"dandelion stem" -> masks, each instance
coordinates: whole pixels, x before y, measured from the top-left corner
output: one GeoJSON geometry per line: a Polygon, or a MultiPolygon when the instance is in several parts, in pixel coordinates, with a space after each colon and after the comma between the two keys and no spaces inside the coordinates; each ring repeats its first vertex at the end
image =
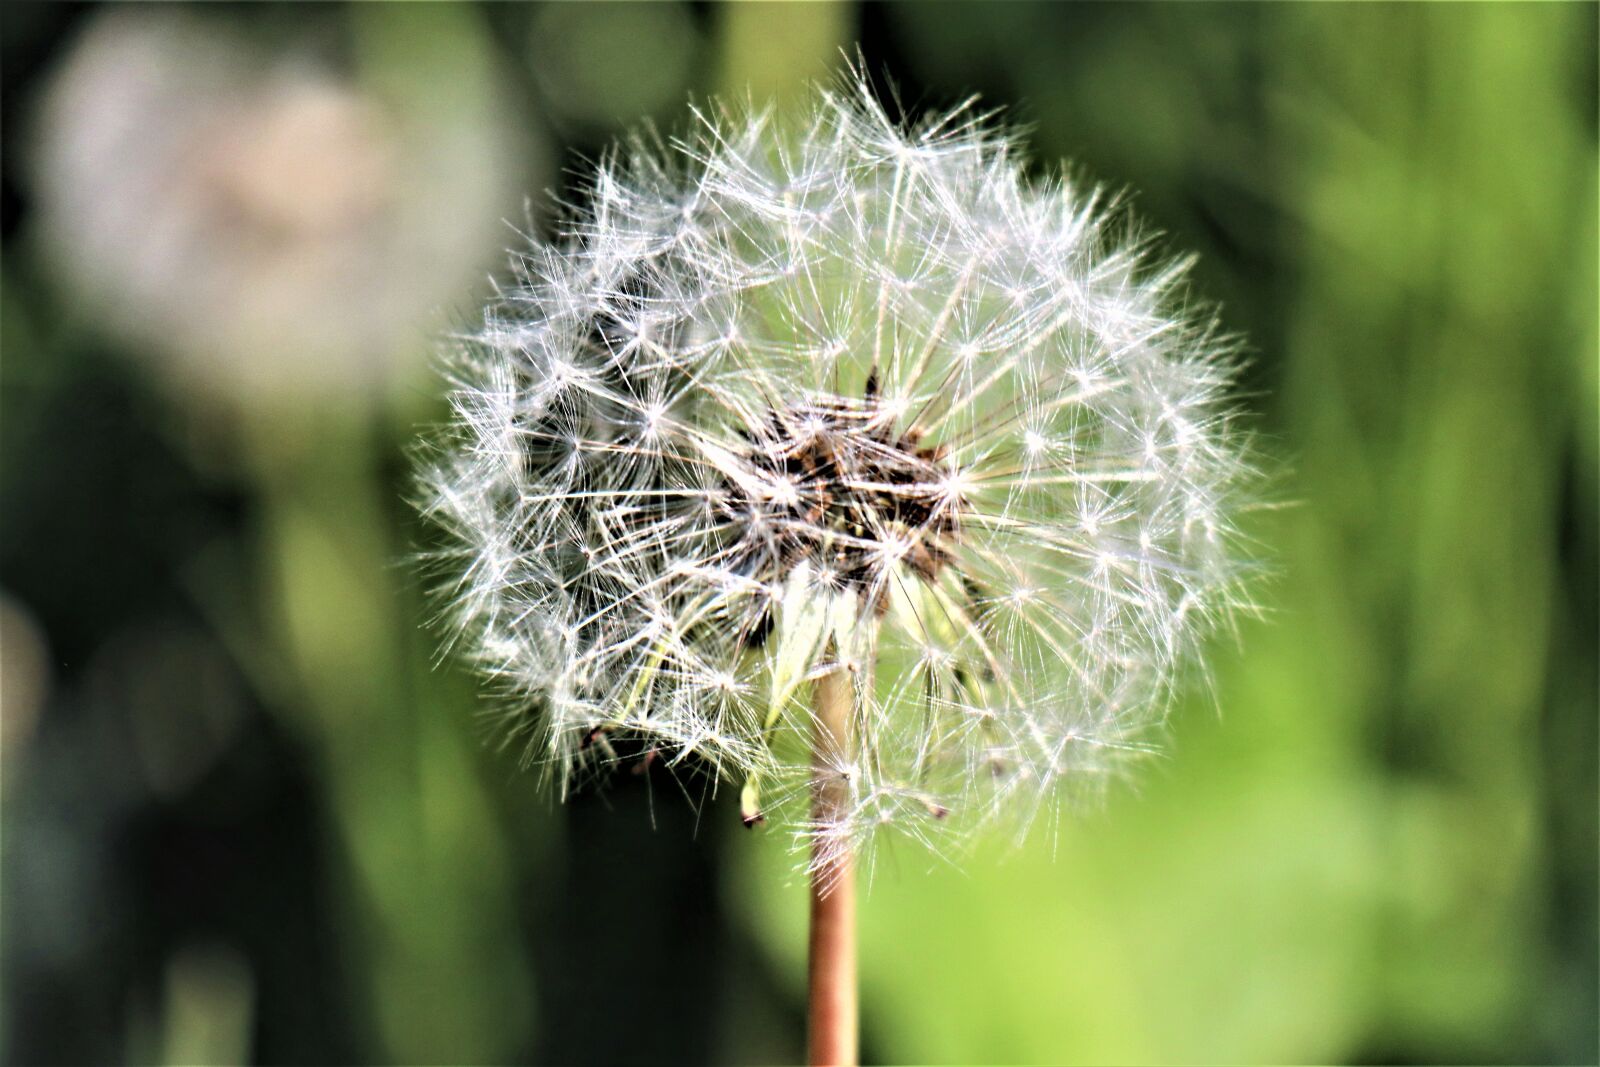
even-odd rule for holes
{"type": "Polygon", "coordinates": [[[846,1067],[857,1063],[856,919],[853,859],[847,837],[838,825],[848,808],[849,783],[840,770],[848,762],[853,689],[849,672],[836,668],[814,682],[813,785],[813,817],[817,832],[813,845],[811,885],[808,1046],[812,1067],[846,1067]]]}

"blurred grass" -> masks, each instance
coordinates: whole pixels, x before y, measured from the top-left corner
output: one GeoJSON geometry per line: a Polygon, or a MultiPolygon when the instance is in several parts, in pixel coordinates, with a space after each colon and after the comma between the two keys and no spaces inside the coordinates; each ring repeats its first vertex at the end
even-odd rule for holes
{"type": "MultiPolygon", "coordinates": [[[[915,109],[983,91],[989,104],[1014,103],[1037,155],[1134,188],[1141,213],[1202,254],[1197,285],[1251,341],[1259,430],[1285,472],[1255,532],[1277,555],[1266,618],[1217,648],[1214,685],[1174,714],[1170,752],[1139,781],[1013,853],[992,842],[957,869],[907,847],[881,857],[862,922],[865,1050],[880,1062],[1596,1062],[1596,478],[1596,8],[1576,5],[978,5],[954,4],[438,8],[345,10],[359,64],[414,108],[496,82],[537,107],[573,162],[644,112],[670,120],[689,90],[792,94],[854,39],[915,109]],[[440,86],[423,59],[470,46],[487,50],[479,78],[440,86]]],[[[403,503],[405,447],[437,398],[405,391],[378,415],[361,406],[256,413],[221,426],[186,409],[46,273],[13,161],[17,112],[86,15],[32,10],[6,27],[7,220],[0,299],[0,578],[52,648],[53,691],[29,737],[5,735],[4,1054],[11,1063],[183,1057],[240,1043],[258,1060],[772,1062],[797,1056],[805,907],[779,838],[735,833],[731,790],[695,819],[670,778],[634,777],[555,810],[506,755],[485,751],[469,682],[432,666],[425,604],[403,561],[419,532],[403,503]],[[156,782],[133,738],[201,729],[184,671],[248,705],[224,742],[160,747],[198,762],[156,782]],[[155,669],[125,649],[203,649],[155,669]]]]}

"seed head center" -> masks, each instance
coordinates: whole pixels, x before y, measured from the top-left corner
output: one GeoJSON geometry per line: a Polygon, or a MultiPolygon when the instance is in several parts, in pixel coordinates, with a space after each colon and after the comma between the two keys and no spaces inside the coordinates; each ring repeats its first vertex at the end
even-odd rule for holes
{"type": "Polygon", "coordinates": [[[761,532],[747,531],[747,569],[778,579],[805,562],[883,611],[888,573],[899,562],[920,577],[931,582],[950,559],[959,534],[965,487],[951,470],[944,447],[923,445],[918,429],[902,429],[870,390],[865,400],[821,397],[770,409],[755,429],[747,431],[746,462],[764,492],[762,500],[748,500],[749,489],[736,491],[729,512],[760,515],[761,532]]]}

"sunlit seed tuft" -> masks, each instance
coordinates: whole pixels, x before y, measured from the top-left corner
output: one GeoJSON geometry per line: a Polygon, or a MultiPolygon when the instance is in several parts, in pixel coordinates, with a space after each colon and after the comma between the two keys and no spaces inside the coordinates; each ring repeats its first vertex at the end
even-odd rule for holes
{"type": "Polygon", "coordinates": [[[426,510],[451,536],[441,555],[459,643],[511,702],[519,743],[562,778],[619,759],[694,760],[739,786],[746,825],[777,818],[806,842],[858,846],[888,827],[940,848],[999,818],[1025,826],[1068,787],[1093,789],[1150,746],[1180,672],[1206,634],[1240,607],[1244,569],[1231,523],[1254,478],[1230,409],[1235,346],[1179,292],[1187,263],[1157,262],[1098,189],[1024,179],[1019,145],[965,108],[902,128],[858,84],[822,94],[806,127],[779,133],[770,114],[703,113],[693,134],[666,147],[639,139],[600,165],[582,212],[516,257],[517,278],[454,353],[454,423],[426,476],[426,510]],[[849,817],[823,827],[809,823],[808,678],[848,666],[860,709],[849,763],[823,771],[848,783],[849,817]]]}

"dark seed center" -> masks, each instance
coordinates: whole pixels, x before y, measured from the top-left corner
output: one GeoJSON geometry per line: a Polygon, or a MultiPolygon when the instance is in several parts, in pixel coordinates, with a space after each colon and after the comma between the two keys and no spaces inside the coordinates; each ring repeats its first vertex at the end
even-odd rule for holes
{"type": "Polygon", "coordinates": [[[762,425],[746,434],[750,444],[745,458],[760,483],[773,489],[758,501],[748,491],[730,490],[729,514],[757,517],[745,526],[744,571],[760,578],[780,578],[805,562],[840,586],[857,592],[879,612],[886,609],[887,570],[898,561],[929,582],[949,560],[958,536],[963,502],[949,491],[949,468],[943,446],[923,446],[919,431],[898,429],[870,394],[864,401],[812,400],[769,412],[762,425]]]}

